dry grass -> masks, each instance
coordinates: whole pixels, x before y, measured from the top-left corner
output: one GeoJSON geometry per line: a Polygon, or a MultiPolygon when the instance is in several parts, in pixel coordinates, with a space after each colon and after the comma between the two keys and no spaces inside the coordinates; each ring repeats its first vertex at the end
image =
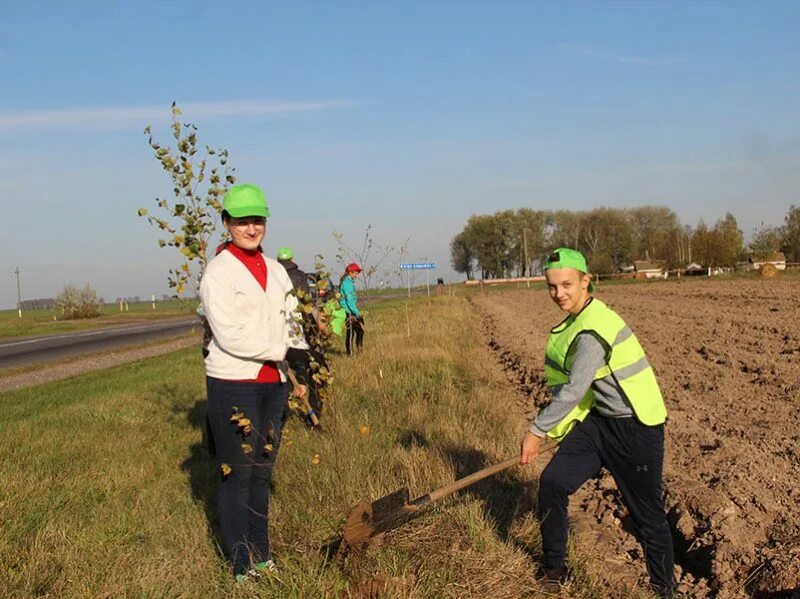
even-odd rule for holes
{"type": "MultiPolygon", "coordinates": [[[[278,462],[271,511],[272,535],[280,573],[275,579],[238,587],[234,585],[215,542],[215,471],[202,440],[204,388],[199,350],[189,350],[27,390],[0,395],[0,584],[8,597],[110,597],[516,597],[541,596],[532,579],[539,548],[538,528],[532,514],[535,470],[512,469],[441,503],[343,564],[327,560],[323,549],[355,503],[408,486],[415,497],[494,461],[515,454],[523,423],[513,398],[483,349],[474,315],[462,298],[440,297],[411,303],[395,302],[373,308],[367,319],[366,352],[357,359],[336,356],[335,395],[323,415],[323,434],[307,431],[297,419],[291,419],[278,462]]],[[[579,581],[569,590],[572,596],[603,596],[587,581],[579,581]]]]}

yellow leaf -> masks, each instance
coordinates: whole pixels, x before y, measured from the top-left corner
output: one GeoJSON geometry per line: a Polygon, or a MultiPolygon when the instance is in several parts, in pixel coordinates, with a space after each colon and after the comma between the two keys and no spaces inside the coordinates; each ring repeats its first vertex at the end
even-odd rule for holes
{"type": "Polygon", "coordinates": [[[361,425],[363,426],[360,426],[359,431],[360,432],[362,436],[367,436],[369,433],[369,427],[365,425],[361,425]]]}
{"type": "Polygon", "coordinates": [[[231,467],[226,463],[222,463],[220,469],[221,467],[221,473],[223,477],[227,477],[232,471],[231,467]]]}
{"type": "Polygon", "coordinates": [[[251,445],[247,443],[242,443],[241,448],[244,454],[247,455],[253,452],[253,449],[251,445]]]}
{"type": "Polygon", "coordinates": [[[311,464],[316,465],[320,464],[321,460],[320,455],[315,453],[311,460],[311,464]]]}
{"type": "Polygon", "coordinates": [[[230,421],[232,422],[236,422],[240,419],[244,417],[244,414],[241,412],[236,412],[231,416],[230,421]]]}
{"type": "Polygon", "coordinates": [[[268,443],[264,445],[264,451],[267,453],[269,453],[273,451],[274,449],[273,445],[270,443],[268,443]]]}

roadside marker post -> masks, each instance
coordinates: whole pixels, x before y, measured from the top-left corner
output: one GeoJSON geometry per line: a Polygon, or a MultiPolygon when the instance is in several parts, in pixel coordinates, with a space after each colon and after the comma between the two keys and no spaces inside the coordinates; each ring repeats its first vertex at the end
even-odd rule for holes
{"type": "Polygon", "coordinates": [[[18,312],[18,318],[22,319],[22,306],[21,302],[20,279],[20,271],[17,266],[14,272],[16,274],[17,292],[18,300],[17,304],[18,312]]]}

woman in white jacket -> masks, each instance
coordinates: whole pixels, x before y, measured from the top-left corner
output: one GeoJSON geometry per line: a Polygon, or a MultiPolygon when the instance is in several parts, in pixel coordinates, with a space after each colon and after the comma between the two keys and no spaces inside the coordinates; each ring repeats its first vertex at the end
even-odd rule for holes
{"type": "Polygon", "coordinates": [[[213,334],[205,361],[209,421],[221,476],[218,498],[219,525],[225,551],[238,581],[275,569],[270,550],[268,530],[268,498],[270,481],[287,412],[289,386],[286,382],[284,358],[289,347],[303,347],[305,343],[296,316],[297,299],[289,292],[294,288],[285,270],[278,262],[263,255],[260,245],[266,232],[266,220],[269,214],[263,192],[253,185],[236,185],[224,196],[222,219],[232,241],[208,263],[201,282],[200,295],[203,310],[213,334]]]}

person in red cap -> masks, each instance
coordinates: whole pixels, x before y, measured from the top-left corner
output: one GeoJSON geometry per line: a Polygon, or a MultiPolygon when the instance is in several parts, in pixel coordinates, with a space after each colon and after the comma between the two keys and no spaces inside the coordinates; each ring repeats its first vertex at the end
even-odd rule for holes
{"type": "Polygon", "coordinates": [[[340,304],[347,314],[345,342],[347,354],[352,356],[353,350],[353,337],[355,337],[355,349],[359,351],[362,347],[364,334],[363,318],[359,311],[357,304],[357,297],[355,287],[355,280],[362,271],[361,266],[357,263],[353,262],[346,266],[344,275],[339,287],[339,291],[341,296],[340,304]]]}

